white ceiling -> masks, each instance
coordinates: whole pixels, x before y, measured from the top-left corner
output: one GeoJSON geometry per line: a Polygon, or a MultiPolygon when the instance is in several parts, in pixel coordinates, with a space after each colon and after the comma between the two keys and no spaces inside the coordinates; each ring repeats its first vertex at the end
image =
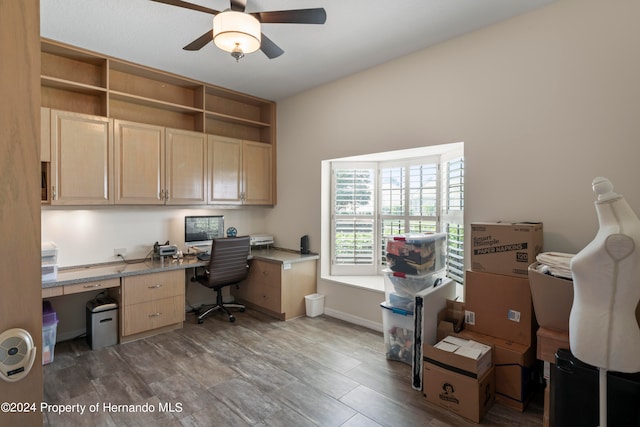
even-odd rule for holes
{"type": "MultiPolygon", "coordinates": [[[[264,24],[261,31],[286,52],[282,56],[270,60],[260,51],[248,55],[237,63],[229,54],[218,49],[211,42],[199,51],[183,51],[183,47],[212,27],[212,15],[146,0],[41,0],[41,36],[93,51],[264,98],[277,101],[313,87],[326,83],[548,4],[554,0],[248,0],[246,12],[325,7],[327,18],[325,25],[291,24],[264,24]]],[[[229,0],[194,0],[190,2],[221,11],[229,7],[229,0]]]]}

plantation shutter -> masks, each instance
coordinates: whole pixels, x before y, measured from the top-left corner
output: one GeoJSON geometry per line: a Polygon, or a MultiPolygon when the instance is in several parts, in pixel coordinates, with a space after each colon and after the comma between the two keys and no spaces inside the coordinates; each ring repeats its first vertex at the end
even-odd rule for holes
{"type": "Polygon", "coordinates": [[[332,267],[332,275],[351,275],[376,274],[376,258],[374,253],[375,231],[375,167],[364,164],[352,166],[344,164],[334,166],[333,173],[333,189],[332,230],[333,236],[332,267]]]}

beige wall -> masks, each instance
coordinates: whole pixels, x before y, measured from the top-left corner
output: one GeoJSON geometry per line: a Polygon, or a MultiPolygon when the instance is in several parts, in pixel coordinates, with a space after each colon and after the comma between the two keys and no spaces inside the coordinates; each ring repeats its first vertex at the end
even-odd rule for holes
{"type": "Polygon", "coordinates": [[[0,247],[0,332],[13,328],[23,328],[32,335],[38,350],[33,369],[25,378],[16,382],[5,382],[0,380],[0,402],[36,403],[37,412],[19,413],[0,413],[0,425],[42,425],[42,416],[39,411],[42,398],[42,326],[40,278],[40,214],[39,187],[40,149],[39,108],[40,102],[39,79],[40,62],[39,47],[39,2],[35,0],[0,1],[0,97],[0,191],[0,233],[3,243],[0,247]]]}
{"type": "MultiPolygon", "coordinates": [[[[525,15],[284,100],[278,104],[278,204],[268,218],[270,230],[283,239],[284,246],[297,247],[300,235],[309,233],[312,251],[321,251],[320,206],[320,162],[330,158],[461,141],[465,143],[466,180],[465,193],[465,222],[488,220],[538,220],[544,222],[545,251],[577,252],[594,237],[597,225],[591,182],[595,176],[607,176],[636,211],[640,213],[640,194],[636,190],[640,177],[640,119],[640,57],[638,53],[640,3],[633,0],[562,0],[525,15]]],[[[320,279],[318,289],[326,295],[324,307],[365,324],[381,322],[379,293],[349,289],[320,279]]]]}

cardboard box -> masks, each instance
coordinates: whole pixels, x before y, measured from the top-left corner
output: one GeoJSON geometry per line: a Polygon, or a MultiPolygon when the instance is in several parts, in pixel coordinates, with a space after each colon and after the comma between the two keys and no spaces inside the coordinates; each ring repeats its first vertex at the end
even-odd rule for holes
{"type": "Polygon", "coordinates": [[[542,273],[537,270],[539,263],[535,262],[530,265],[528,269],[528,274],[535,314],[537,320],[540,327],[554,329],[560,331],[569,331],[569,317],[573,301],[573,280],[566,279],[542,273]]]}
{"type": "Polygon", "coordinates": [[[391,236],[387,238],[386,253],[387,264],[391,270],[412,275],[425,275],[437,272],[443,270],[446,266],[446,233],[433,233],[429,234],[410,234],[398,236],[391,236]]]}
{"type": "Polygon", "coordinates": [[[467,270],[465,281],[465,329],[499,338],[528,346],[535,346],[535,332],[537,328],[528,278],[518,278],[511,276],[467,270]]]}
{"type": "Polygon", "coordinates": [[[541,252],[543,244],[543,224],[538,222],[473,222],[471,226],[471,269],[477,271],[508,275],[519,277],[528,277],[528,266],[535,261],[536,255],[541,252]]]}
{"type": "Polygon", "coordinates": [[[493,362],[495,367],[496,385],[496,403],[511,407],[524,412],[533,394],[535,387],[536,347],[520,344],[494,337],[469,331],[464,329],[457,336],[491,345],[494,349],[493,362]]]}
{"type": "Polygon", "coordinates": [[[556,364],[555,355],[557,350],[561,348],[570,350],[569,333],[564,331],[558,331],[540,327],[537,332],[537,359],[553,364],[556,364]]]}
{"type": "Polygon", "coordinates": [[[472,340],[451,335],[445,338],[434,345],[429,345],[425,344],[423,352],[425,359],[434,364],[445,367],[449,369],[453,366],[457,369],[462,369],[475,379],[480,377],[493,366],[492,355],[493,357],[493,346],[472,340]]]}
{"type": "Polygon", "coordinates": [[[464,314],[465,308],[462,302],[449,299],[446,302],[446,307],[438,312],[437,323],[437,329],[436,342],[440,341],[447,336],[452,335],[461,331],[464,323],[464,314]]]}
{"type": "Polygon", "coordinates": [[[489,369],[481,378],[474,378],[426,361],[424,365],[424,395],[426,400],[472,421],[479,423],[494,401],[495,397],[495,373],[494,368],[489,369]]]}

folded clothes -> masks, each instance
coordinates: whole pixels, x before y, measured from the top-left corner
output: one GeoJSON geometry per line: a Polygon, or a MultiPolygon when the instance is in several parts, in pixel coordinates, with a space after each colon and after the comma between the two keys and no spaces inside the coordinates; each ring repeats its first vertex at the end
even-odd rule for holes
{"type": "Polygon", "coordinates": [[[576,254],[570,254],[554,252],[545,252],[537,255],[536,258],[539,264],[538,270],[542,272],[547,272],[552,275],[569,279],[572,279],[572,275],[570,266],[571,260],[576,254]]]}

